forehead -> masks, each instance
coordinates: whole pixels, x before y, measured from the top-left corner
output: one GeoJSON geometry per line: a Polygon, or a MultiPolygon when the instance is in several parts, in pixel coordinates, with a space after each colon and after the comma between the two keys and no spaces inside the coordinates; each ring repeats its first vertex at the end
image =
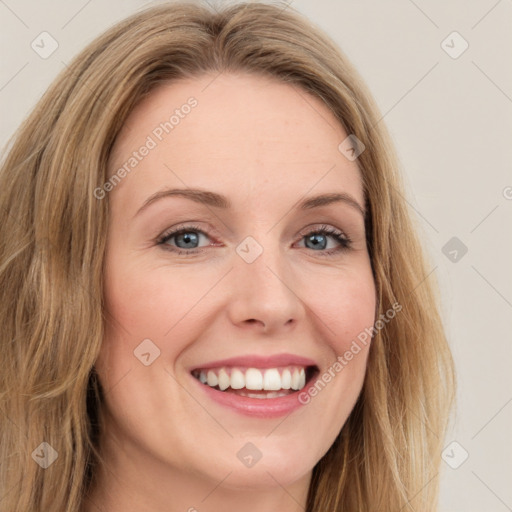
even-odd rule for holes
{"type": "Polygon", "coordinates": [[[363,193],[359,170],[355,161],[349,161],[337,148],[347,136],[345,130],[321,100],[295,86],[257,75],[224,73],[177,81],[162,85],[150,93],[132,112],[117,140],[109,164],[111,174],[124,165],[130,175],[116,187],[115,195],[128,195],[134,202],[137,196],[153,192],[163,185],[197,187],[213,190],[222,189],[223,193],[248,199],[252,195],[270,194],[273,199],[279,200],[285,194],[299,198],[311,191],[317,193],[343,190],[349,192],[363,203],[363,193]],[[144,146],[151,149],[143,150],[145,156],[139,155],[144,146]]]}

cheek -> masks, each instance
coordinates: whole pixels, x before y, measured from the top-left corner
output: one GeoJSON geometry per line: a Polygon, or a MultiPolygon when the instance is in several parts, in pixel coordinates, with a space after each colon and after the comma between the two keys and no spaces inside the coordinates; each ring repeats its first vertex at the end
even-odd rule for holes
{"type": "Polygon", "coordinates": [[[104,386],[109,389],[128,372],[147,370],[142,359],[136,360],[137,355],[150,352],[151,357],[159,357],[153,360],[161,364],[163,354],[174,360],[183,348],[177,339],[173,339],[173,343],[164,344],[162,340],[183,315],[179,305],[183,303],[183,294],[170,283],[164,281],[142,265],[121,257],[115,257],[107,254],[104,276],[105,329],[104,340],[96,366],[102,377],[104,386]]]}
{"type": "Polygon", "coordinates": [[[173,364],[200,333],[204,326],[197,318],[198,312],[203,312],[201,300],[218,277],[212,269],[201,272],[194,272],[187,268],[172,268],[162,264],[161,260],[156,264],[140,258],[133,257],[127,250],[125,254],[113,251],[106,255],[104,279],[104,300],[106,315],[104,341],[97,364],[98,371],[103,375],[105,386],[113,385],[127,373],[141,366],[135,357],[149,350],[158,355],[157,366],[165,362],[173,364]]]}
{"type": "MultiPolygon", "coordinates": [[[[343,269],[338,269],[329,276],[316,275],[314,279],[305,279],[303,283],[308,299],[307,305],[316,313],[309,318],[316,318],[316,332],[321,333],[319,337],[315,336],[325,355],[318,378],[303,389],[298,398],[304,406],[304,417],[315,418],[315,427],[321,434],[325,442],[318,448],[325,450],[332,444],[352,411],[363,385],[371,340],[371,329],[375,322],[376,291],[369,261],[361,261],[343,269]],[[313,287],[313,280],[318,285],[313,287]]],[[[318,451],[318,458],[325,452],[318,451]]]]}
{"type": "Polygon", "coordinates": [[[370,264],[354,267],[349,270],[342,270],[332,275],[321,279],[316,275],[314,281],[307,285],[307,294],[310,306],[317,315],[322,325],[322,330],[325,334],[325,339],[330,340],[330,344],[337,354],[344,353],[350,346],[352,341],[366,329],[371,328],[375,320],[376,296],[376,290],[370,264]]]}
{"type": "Polygon", "coordinates": [[[168,332],[180,316],[182,305],[188,304],[194,297],[190,289],[174,279],[166,279],[161,272],[155,272],[145,267],[143,263],[138,265],[131,261],[118,260],[115,264],[109,263],[105,271],[105,307],[114,323],[113,328],[122,329],[134,339],[139,336],[160,338],[168,332]]]}

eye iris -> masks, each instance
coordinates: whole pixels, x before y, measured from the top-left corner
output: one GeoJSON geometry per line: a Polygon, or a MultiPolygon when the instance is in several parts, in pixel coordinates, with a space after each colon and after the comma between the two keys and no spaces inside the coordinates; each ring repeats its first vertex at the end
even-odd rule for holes
{"type": "MultiPolygon", "coordinates": [[[[197,244],[199,236],[196,233],[192,232],[185,232],[187,233],[182,233],[176,236],[176,243],[178,246],[180,240],[184,242],[185,244],[197,244]]],[[[188,245],[185,247],[181,247],[183,248],[195,248],[195,245],[193,247],[189,247],[188,245]]]]}
{"type": "Polygon", "coordinates": [[[326,236],[321,234],[313,234],[306,237],[306,247],[309,240],[313,245],[313,247],[308,247],[311,248],[316,248],[320,247],[321,249],[325,249],[326,243],[326,236]]]}

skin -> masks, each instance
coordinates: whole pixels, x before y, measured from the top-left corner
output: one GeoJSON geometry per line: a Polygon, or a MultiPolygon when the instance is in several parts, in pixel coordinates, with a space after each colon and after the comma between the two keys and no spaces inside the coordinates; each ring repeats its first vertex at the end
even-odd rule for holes
{"type": "MultiPolygon", "coordinates": [[[[349,194],[364,207],[363,189],[357,161],[350,162],[337,148],[348,135],[320,99],[289,85],[252,74],[221,74],[165,84],[152,92],[131,114],[114,147],[110,163],[111,173],[123,165],[161,122],[193,96],[199,103],[109,194],[111,210],[105,266],[105,305],[108,313],[104,343],[96,366],[105,392],[106,427],[100,449],[109,467],[98,472],[98,484],[91,494],[88,511],[247,511],[278,510],[286,512],[304,510],[313,467],[331,446],[355,404],[363,384],[369,346],[364,347],[311,401],[284,418],[255,418],[232,411],[205,396],[190,376],[189,368],[210,361],[248,354],[269,355],[289,353],[312,358],[323,373],[347,350],[360,332],[373,325],[375,313],[375,287],[366,243],[363,214],[345,201],[303,211],[293,209],[298,201],[316,194],[338,192],[349,194]],[[224,194],[233,204],[229,210],[205,206],[179,196],[161,199],[135,215],[148,196],[164,188],[196,188],[224,194]],[[207,233],[198,239],[201,252],[187,256],[167,250],[156,242],[159,234],[192,223],[207,233]],[[324,225],[340,230],[352,240],[351,247],[327,257],[324,253],[341,245],[328,234],[325,249],[306,245],[307,235],[324,225]],[[143,339],[149,339],[160,349],[160,356],[146,367],[133,353],[143,339]],[[264,249],[261,255],[249,265],[235,249],[249,235],[264,249]],[[248,441],[256,446],[263,457],[249,469],[235,455],[248,441]]],[[[166,241],[168,247],[191,248],[176,238],[166,241]]]]}

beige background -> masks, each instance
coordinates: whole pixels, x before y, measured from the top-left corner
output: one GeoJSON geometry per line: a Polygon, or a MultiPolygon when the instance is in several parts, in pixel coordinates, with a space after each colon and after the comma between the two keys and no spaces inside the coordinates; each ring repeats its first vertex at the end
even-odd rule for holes
{"type": "MultiPolygon", "coordinates": [[[[423,234],[431,259],[431,270],[441,283],[444,315],[457,366],[460,389],[457,416],[445,446],[456,441],[445,453],[452,467],[461,461],[466,450],[470,456],[457,470],[443,462],[441,512],[497,512],[512,510],[512,379],[511,374],[512,262],[512,66],[512,2],[508,0],[443,1],[439,0],[353,1],[295,0],[290,3],[327,31],[350,57],[370,86],[397,146],[405,174],[409,201],[423,234]],[[455,246],[442,247],[454,236],[469,249],[465,255],[455,246]],[[457,58],[450,57],[463,48],[464,39],[470,47],[457,58]],[[455,30],[461,35],[448,37],[455,30]]],[[[1,143],[2,147],[56,75],[77,52],[110,25],[148,4],[137,0],[110,1],[88,0],[0,0],[2,65],[0,75],[1,143]],[[30,46],[44,30],[59,43],[55,52],[44,60],[30,46]]]]}

